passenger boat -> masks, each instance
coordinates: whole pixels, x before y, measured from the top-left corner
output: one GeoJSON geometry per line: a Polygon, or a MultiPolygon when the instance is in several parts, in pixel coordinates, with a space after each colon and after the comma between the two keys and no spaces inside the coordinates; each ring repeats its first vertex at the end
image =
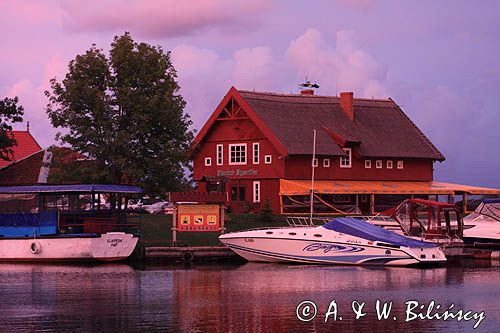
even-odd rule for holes
{"type": "Polygon", "coordinates": [[[224,234],[219,237],[220,241],[246,260],[250,261],[271,262],[289,262],[315,264],[372,265],[387,265],[402,266],[420,264],[438,264],[446,262],[446,258],[443,252],[436,244],[417,240],[397,234],[358,219],[348,218],[336,218],[321,226],[304,225],[300,224],[284,228],[265,228],[224,234]]]}
{"type": "Polygon", "coordinates": [[[127,220],[126,203],[126,196],[143,192],[140,188],[121,185],[41,185],[33,186],[0,187],[0,261],[59,261],[66,260],[73,261],[90,260],[113,261],[125,259],[132,253],[138,241],[139,233],[138,224],[132,224],[127,220]],[[105,197],[107,204],[101,203],[105,197]]]}
{"type": "Polygon", "coordinates": [[[370,217],[361,217],[366,221],[370,223],[405,236],[424,241],[432,242],[441,246],[447,255],[457,255],[462,253],[464,249],[463,232],[463,220],[456,205],[452,204],[422,199],[406,199],[401,204],[378,215],[370,217]]]}
{"type": "Polygon", "coordinates": [[[476,247],[494,247],[496,248],[500,247],[500,198],[495,198],[493,199],[486,199],[478,206],[474,212],[464,218],[464,241],[466,244],[470,244],[476,247]]]}

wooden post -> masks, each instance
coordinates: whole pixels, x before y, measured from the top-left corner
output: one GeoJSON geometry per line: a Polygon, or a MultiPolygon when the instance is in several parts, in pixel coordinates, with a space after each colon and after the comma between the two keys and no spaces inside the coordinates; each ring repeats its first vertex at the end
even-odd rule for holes
{"type": "Polygon", "coordinates": [[[172,233],[173,231],[172,237],[172,241],[174,247],[176,245],[176,241],[177,235],[176,236],[177,230],[177,204],[174,204],[173,210],[172,233]]]}
{"type": "Polygon", "coordinates": [[[356,194],[356,206],[359,210],[359,194],[356,194]]]}
{"type": "Polygon", "coordinates": [[[371,194],[370,197],[370,215],[373,215],[374,213],[374,194],[371,194]]]}
{"type": "Polygon", "coordinates": [[[468,197],[466,192],[464,192],[463,195],[463,214],[465,215],[467,212],[468,197]]]}
{"type": "Polygon", "coordinates": [[[221,204],[219,205],[220,213],[220,226],[221,234],[224,234],[225,230],[225,212],[224,214],[225,208],[223,204],[221,204]]]}

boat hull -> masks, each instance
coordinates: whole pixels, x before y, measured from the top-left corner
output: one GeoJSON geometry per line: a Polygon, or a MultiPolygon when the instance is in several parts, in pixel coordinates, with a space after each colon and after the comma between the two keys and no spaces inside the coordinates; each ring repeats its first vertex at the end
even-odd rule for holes
{"type": "Polygon", "coordinates": [[[0,261],[42,261],[46,262],[55,261],[116,261],[126,259],[133,251],[139,239],[131,234],[116,232],[112,232],[93,237],[85,237],[85,235],[76,235],[56,237],[12,239],[0,239],[0,261]]]}
{"type": "Polygon", "coordinates": [[[359,239],[354,239],[340,240],[322,240],[303,238],[291,238],[277,235],[272,237],[266,236],[264,231],[249,231],[223,235],[219,238],[222,242],[236,253],[248,261],[265,262],[289,262],[315,264],[354,265],[379,265],[402,266],[421,264],[438,264],[446,261],[444,255],[438,248],[432,249],[417,249],[426,255],[426,260],[420,259],[420,254],[413,249],[378,246],[359,239]]]}

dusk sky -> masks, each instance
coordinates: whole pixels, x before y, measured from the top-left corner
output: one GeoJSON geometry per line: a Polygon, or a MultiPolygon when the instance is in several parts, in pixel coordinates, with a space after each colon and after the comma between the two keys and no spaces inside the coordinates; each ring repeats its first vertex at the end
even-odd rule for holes
{"type": "MultiPolygon", "coordinates": [[[[173,63],[178,72],[181,93],[187,102],[186,110],[193,119],[193,128],[199,130],[231,86],[242,89],[288,93],[298,93],[298,86],[307,78],[321,86],[315,94],[334,95],[342,91],[353,91],[355,97],[393,98],[447,158],[445,162],[435,164],[435,180],[500,188],[500,1],[382,1],[360,0],[318,1],[236,1],[232,0],[166,1],[111,0],[107,1],[0,1],[0,34],[2,42],[0,57],[0,98],[18,96],[25,109],[25,120],[30,122],[31,132],[44,148],[54,143],[55,132],[45,114],[47,100],[43,93],[49,86],[49,79],[55,77],[60,81],[64,77],[69,60],[89,49],[92,43],[108,51],[114,36],[129,31],[136,41],[159,45],[172,52],[173,63]]],[[[26,129],[25,123],[15,128],[26,129]]]]}

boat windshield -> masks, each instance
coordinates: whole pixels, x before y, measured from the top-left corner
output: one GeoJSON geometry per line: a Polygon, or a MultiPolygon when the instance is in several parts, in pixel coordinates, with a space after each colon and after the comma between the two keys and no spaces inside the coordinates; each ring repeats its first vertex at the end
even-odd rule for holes
{"type": "Polygon", "coordinates": [[[474,213],[480,214],[491,218],[496,220],[496,221],[500,222],[500,202],[496,202],[494,203],[483,203],[479,206],[478,207],[474,213]]]}

